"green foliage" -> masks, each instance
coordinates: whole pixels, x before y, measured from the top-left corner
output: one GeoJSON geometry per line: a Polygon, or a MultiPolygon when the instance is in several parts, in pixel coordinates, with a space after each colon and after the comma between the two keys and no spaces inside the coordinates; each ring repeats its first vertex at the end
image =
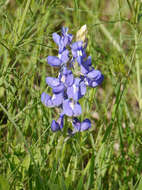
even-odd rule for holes
{"type": "Polygon", "coordinates": [[[1,190],[5,190],[5,189],[9,190],[9,186],[8,181],[4,178],[6,177],[0,176],[0,188],[1,190]]]}
{"type": "Polygon", "coordinates": [[[5,0],[0,1],[0,140],[0,190],[40,190],[75,190],[104,190],[109,189],[114,190],[118,189],[125,190],[142,190],[142,132],[142,83],[141,79],[142,73],[142,57],[141,53],[142,47],[141,25],[142,5],[141,1],[131,0],[102,1],[96,0],[76,0],[72,1],[46,0],[5,0]],[[90,118],[92,123],[92,127],[90,131],[79,133],[68,139],[66,128],[71,126],[70,121],[65,121],[64,132],[52,133],[50,129],[50,125],[53,118],[57,119],[59,112],[55,109],[49,109],[42,105],[40,100],[41,92],[49,90],[45,83],[45,76],[57,76],[57,70],[48,66],[46,62],[46,56],[56,54],[57,48],[52,39],[52,32],[59,32],[62,26],[69,27],[70,32],[75,35],[83,24],[87,24],[88,30],[88,54],[91,54],[94,67],[101,70],[104,75],[104,81],[102,85],[96,89],[88,89],[85,99],[80,100],[82,107],[83,113],[80,119],[86,118],[90,118]]]}

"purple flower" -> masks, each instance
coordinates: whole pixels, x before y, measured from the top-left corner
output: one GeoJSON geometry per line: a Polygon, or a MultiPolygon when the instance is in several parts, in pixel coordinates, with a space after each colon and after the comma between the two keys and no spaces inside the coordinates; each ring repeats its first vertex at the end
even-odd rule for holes
{"type": "Polygon", "coordinates": [[[68,98],[72,99],[76,101],[77,101],[82,97],[85,95],[86,91],[86,86],[84,82],[85,81],[83,81],[79,78],[75,78],[74,80],[74,84],[73,82],[72,86],[70,86],[67,88],[67,92],[68,98]]]}
{"type": "Polygon", "coordinates": [[[68,70],[67,67],[64,67],[62,71],[60,72],[59,76],[59,80],[63,83],[65,83],[63,84],[67,87],[72,85],[74,81],[74,77],[71,70],[68,70]]]}
{"type": "Polygon", "coordinates": [[[69,51],[68,50],[64,50],[63,52],[58,55],[58,57],[54,56],[49,56],[47,57],[47,61],[50,66],[57,67],[62,66],[62,64],[66,64],[68,62],[69,58],[69,51]]]}
{"type": "Polygon", "coordinates": [[[95,87],[101,84],[104,79],[104,77],[100,71],[99,70],[95,70],[92,66],[91,68],[91,56],[89,56],[86,61],[83,60],[80,64],[81,69],[81,73],[84,75],[82,77],[81,75],[82,81],[84,77],[84,81],[86,85],[91,87],[95,87]]]}
{"type": "Polygon", "coordinates": [[[73,60],[74,62],[75,58],[80,65],[82,61],[86,56],[85,49],[83,47],[83,42],[81,41],[77,41],[79,42],[75,42],[71,45],[71,49],[73,57],[73,60]]]}
{"type": "Polygon", "coordinates": [[[64,92],[64,84],[58,79],[60,78],[48,77],[46,79],[46,83],[53,89],[53,93],[57,93],[64,92]]]}
{"type": "Polygon", "coordinates": [[[87,75],[86,73],[85,80],[84,79],[85,83],[85,84],[89,86],[94,88],[95,87],[96,87],[101,84],[104,79],[104,77],[100,71],[98,70],[92,69],[94,70],[90,71],[87,75]]]}
{"type": "Polygon", "coordinates": [[[48,56],[47,59],[48,64],[52,66],[60,66],[62,62],[58,57],[54,56],[48,56]]]}
{"type": "Polygon", "coordinates": [[[62,71],[59,74],[58,78],[51,77],[47,77],[46,79],[46,83],[53,89],[53,93],[57,93],[64,92],[67,87],[72,85],[74,80],[74,77],[71,70],[68,70],[67,67],[64,67],[62,71]]]}
{"type": "Polygon", "coordinates": [[[56,33],[53,33],[52,37],[53,37],[54,42],[58,45],[59,49],[59,53],[63,52],[64,48],[65,50],[66,44],[64,44],[64,41],[62,37],[59,37],[61,36],[56,33]]]}
{"type": "Polygon", "coordinates": [[[52,88],[56,87],[61,84],[60,83],[60,82],[58,78],[51,77],[47,77],[46,79],[46,83],[52,88]]]}
{"type": "Polygon", "coordinates": [[[66,114],[66,115],[71,117],[72,116],[77,116],[81,115],[81,107],[79,103],[80,102],[75,102],[71,100],[67,99],[63,101],[63,113],[66,114]]]}
{"type": "Polygon", "coordinates": [[[63,26],[62,31],[62,36],[58,35],[57,33],[53,33],[52,37],[53,37],[54,42],[58,45],[59,49],[59,54],[60,54],[65,50],[66,46],[70,44],[72,40],[73,36],[70,34],[68,34],[68,28],[64,28],[63,26]]]}
{"type": "Polygon", "coordinates": [[[56,122],[54,119],[51,124],[51,128],[53,132],[55,132],[62,129],[63,127],[64,122],[63,118],[64,120],[64,116],[62,113],[56,122]]]}
{"type": "Polygon", "coordinates": [[[87,57],[85,50],[86,50],[87,44],[84,47],[84,41],[78,41],[71,44],[73,36],[68,33],[68,28],[63,27],[61,36],[56,33],[52,34],[54,42],[58,45],[58,56],[48,56],[47,59],[48,64],[54,67],[59,67],[59,73],[57,78],[53,77],[46,77],[46,82],[48,86],[52,88],[53,95],[51,96],[43,92],[41,96],[41,100],[44,105],[48,107],[59,107],[62,113],[56,122],[54,119],[51,124],[51,128],[53,132],[63,129],[64,118],[64,114],[70,117],[74,117],[73,120],[74,131],[70,130],[69,134],[74,135],[76,132],[88,130],[91,126],[91,123],[89,119],[86,119],[81,122],[75,117],[79,116],[82,112],[81,107],[78,100],[84,96],[86,92],[86,86],[95,87],[102,83],[104,77],[99,70],[95,70],[92,66],[91,60],[91,56],[87,57]],[[73,62],[78,64],[76,75],[78,74],[78,69],[80,66],[81,76],[74,77],[72,70],[69,70],[68,67],[75,69],[76,65],[72,66],[73,62]],[[70,58],[70,53],[68,49],[66,49],[70,47],[72,55],[70,58]]]}
{"type": "Polygon", "coordinates": [[[58,35],[57,33],[53,33],[52,37],[53,37],[54,42],[58,45],[59,49],[59,52],[58,57],[54,56],[48,56],[47,59],[48,64],[55,67],[57,66],[57,67],[67,63],[69,59],[69,52],[66,48],[66,46],[70,44],[72,40],[73,35],[72,37],[72,35],[67,33],[68,32],[68,28],[64,28],[63,26],[62,31],[62,36],[58,35]]]}
{"type": "Polygon", "coordinates": [[[59,106],[62,104],[63,100],[63,93],[53,94],[53,96],[52,97],[47,94],[44,92],[43,92],[41,96],[41,100],[44,105],[48,107],[52,107],[59,106]]]}
{"type": "Polygon", "coordinates": [[[74,132],[79,132],[87,130],[90,128],[91,128],[91,123],[89,119],[86,119],[82,121],[84,122],[80,122],[77,118],[74,118],[72,123],[74,127],[74,132]]]}
{"type": "Polygon", "coordinates": [[[60,52],[58,56],[59,58],[62,62],[62,63],[66,64],[68,62],[69,58],[69,52],[66,48],[61,54],[60,52]]]}
{"type": "Polygon", "coordinates": [[[65,46],[70,45],[71,41],[72,41],[73,35],[72,34],[68,34],[68,28],[66,27],[62,27],[62,33],[64,41],[64,44],[67,45],[65,46]]]}
{"type": "Polygon", "coordinates": [[[81,73],[84,75],[88,73],[88,72],[92,70],[91,64],[92,66],[91,60],[91,56],[87,56],[89,57],[84,61],[83,59],[82,62],[80,64],[81,73]]]}

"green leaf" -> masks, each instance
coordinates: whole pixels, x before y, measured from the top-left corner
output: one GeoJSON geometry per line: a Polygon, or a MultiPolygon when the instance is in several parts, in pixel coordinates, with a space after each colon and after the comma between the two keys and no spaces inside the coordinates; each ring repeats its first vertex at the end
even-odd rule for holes
{"type": "Polygon", "coordinates": [[[29,169],[30,163],[30,156],[31,155],[27,154],[22,163],[22,165],[27,171],[29,169]]]}
{"type": "Polygon", "coordinates": [[[4,176],[0,176],[0,190],[9,190],[9,185],[8,181],[4,176]]]}
{"type": "Polygon", "coordinates": [[[141,178],[138,186],[136,190],[142,190],[142,178],[141,178]]]}

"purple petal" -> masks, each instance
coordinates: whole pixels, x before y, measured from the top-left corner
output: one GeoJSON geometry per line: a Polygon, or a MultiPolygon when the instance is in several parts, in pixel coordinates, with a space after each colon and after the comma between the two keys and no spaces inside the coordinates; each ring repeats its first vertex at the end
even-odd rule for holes
{"type": "Polygon", "coordinates": [[[69,98],[71,98],[76,101],[79,99],[79,88],[80,80],[82,79],[78,78],[75,78],[74,82],[72,86],[67,88],[67,94],[69,98]]]}
{"type": "Polygon", "coordinates": [[[68,34],[69,42],[70,44],[72,40],[73,39],[73,35],[72,34],[68,34]]]}
{"type": "Polygon", "coordinates": [[[65,86],[71,86],[73,84],[74,78],[71,70],[68,70],[67,67],[64,67],[62,72],[59,77],[60,80],[65,84],[67,85],[65,86]]]}
{"type": "Polygon", "coordinates": [[[67,67],[64,67],[63,70],[63,75],[67,75],[72,74],[72,71],[70,69],[69,71],[67,67]]]}
{"type": "Polygon", "coordinates": [[[66,50],[64,51],[63,51],[61,55],[61,59],[63,63],[67,63],[69,59],[69,52],[70,51],[66,50]]]}
{"type": "Polygon", "coordinates": [[[74,81],[73,85],[68,87],[67,88],[67,92],[68,98],[72,98],[73,100],[78,101],[78,99],[79,99],[85,95],[86,91],[86,86],[83,80],[82,82],[80,78],[75,78],[74,81]]]}
{"type": "Polygon", "coordinates": [[[71,108],[70,104],[70,100],[68,99],[64,101],[63,104],[63,110],[64,114],[66,114],[68,116],[72,116],[73,114],[72,108],[71,108]]]}
{"type": "Polygon", "coordinates": [[[61,37],[56,33],[53,33],[52,36],[55,43],[59,46],[61,37]]]}
{"type": "Polygon", "coordinates": [[[56,93],[63,92],[65,87],[64,86],[62,82],[61,81],[60,85],[56,86],[57,87],[52,87],[53,91],[53,93],[56,93]]]}
{"type": "Polygon", "coordinates": [[[86,59],[86,64],[87,66],[91,66],[92,65],[91,60],[91,56],[88,56],[87,61],[86,59]]]}
{"type": "Polygon", "coordinates": [[[47,59],[48,64],[52,66],[60,66],[62,62],[58,57],[54,56],[48,56],[47,59]]]}
{"type": "Polygon", "coordinates": [[[76,88],[73,84],[72,86],[67,88],[67,92],[68,98],[72,99],[71,98],[74,100],[76,100],[77,102],[78,98],[78,92],[79,88],[77,86],[77,92],[74,92],[74,88],[76,88]]]}
{"type": "Polygon", "coordinates": [[[77,87],[78,85],[79,87],[81,79],[77,77],[76,76],[74,83],[77,87]]]}
{"type": "Polygon", "coordinates": [[[42,103],[46,104],[44,103],[49,100],[51,98],[48,94],[47,95],[44,91],[41,96],[41,99],[42,103]]]}
{"type": "Polygon", "coordinates": [[[53,120],[51,124],[51,130],[54,132],[58,131],[59,129],[60,131],[60,127],[58,123],[54,120],[53,120]]]}
{"type": "Polygon", "coordinates": [[[85,95],[86,91],[86,86],[83,80],[80,84],[80,93],[81,97],[85,95]]]}
{"type": "Polygon", "coordinates": [[[74,127],[77,131],[80,131],[81,127],[81,123],[80,122],[77,118],[73,118],[73,122],[72,123],[74,127]]]}
{"type": "Polygon", "coordinates": [[[61,114],[57,121],[57,122],[54,120],[52,121],[51,126],[52,131],[55,132],[62,129],[63,128],[64,120],[63,122],[64,116],[65,115],[61,114]]]}
{"type": "Polygon", "coordinates": [[[66,27],[62,27],[62,34],[65,35],[67,34],[68,30],[68,28],[66,27]]]}
{"type": "Polygon", "coordinates": [[[65,45],[63,39],[61,39],[59,46],[59,54],[63,54],[62,53],[65,49],[65,45]]]}
{"type": "Polygon", "coordinates": [[[92,82],[91,87],[95,87],[99,85],[103,82],[104,78],[104,76],[102,74],[101,77],[97,80],[92,82]]]}
{"type": "Polygon", "coordinates": [[[79,103],[78,102],[76,103],[68,99],[64,101],[63,104],[63,111],[65,115],[66,113],[66,115],[71,117],[72,116],[79,116],[81,113],[81,107],[79,103]]]}
{"type": "Polygon", "coordinates": [[[95,87],[96,87],[101,84],[104,79],[104,75],[103,77],[102,73],[99,77],[101,78],[93,79],[85,78],[85,81],[86,85],[87,85],[94,88],[95,87]]]}
{"type": "Polygon", "coordinates": [[[92,71],[87,74],[87,77],[91,79],[97,79],[101,77],[101,72],[98,70],[93,69],[92,71]]]}
{"type": "Polygon", "coordinates": [[[73,116],[78,116],[82,114],[80,113],[82,113],[80,104],[77,102],[74,106],[73,112],[73,116]]]}
{"type": "Polygon", "coordinates": [[[68,68],[66,67],[64,67],[62,73],[64,74],[62,75],[67,75],[68,73],[68,68]]]}
{"type": "Polygon", "coordinates": [[[62,129],[64,124],[64,115],[61,114],[58,120],[57,119],[57,123],[60,125],[60,129],[62,129]]]}
{"type": "Polygon", "coordinates": [[[47,77],[46,79],[46,83],[52,88],[57,86],[60,85],[60,82],[58,78],[51,77],[47,77]]]}
{"type": "Polygon", "coordinates": [[[77,52],[77,51],[72,49],[72,54],[75,59],[78,55],[77,52]]]}
{"type": "Polygon", "coordinates": [[[86,119],[82,122],[80,122],[77,118],[73,118],[73,122],[72,123],[74,127],[73,134],[77,133],[76,132],[88,130],[90,127],[91,129],[91,123],[89,119],[86,119]]]}
{"type": "Polygon", "coordinates": [[[82,64],[80,64],[81,72],[84,76],[85,75],[88,73],[88,68],[82,64]]]}
{"type": "Polygon", "coordinates": [[[62,104],[63,100],[63,93],[58,93],[60,94],[54,94],[52,97],[52,101],[54,106],[58,106],[62,104]]]}
{"type": "Polygon", "coordinates": [[[89,119],[85,119],[81,124],[81,131],[84,131],[89,129],[90,127],[91,129],[91,121],[89,119]]]}
{"type": "Polygon", "coordinates": [[[83,42],[81,41],[80,41],[73,43],[71,46],[72,54],[74,58],[77,58],[77,61],[80,65],[82,63],[84,58],[86,58],[86,54],[84,49],[83,48],[83,42]]]}
{"type": "Polygon", "coordinates": [[[82,48],[83,44],[83,42],[81,41],[77,41],[79,42],[74,42],[71,46],[72,49],[77,51],[78,50],[82,48]]]}
{"type": "Polygon", "coordinates": [[[83,60],[82,57],[83,56],[78,56],[77,59],[77,63],[78,61],[79,65],[81,65],[83,60]]]}
{"type": "Polygon", "coordinates": [[[65,35],[63,39],[64,44],[65,48],[69,43],[69,39],[67,35],[65,35]]]}
{"type": "Polygon", "coordinates": [[[44,92],[43,92],[41,96],[41,100],[44,105],[48,107],[54,107],[53,102],[52,104],[51,96],[50,96],[44,92]]]}
{"type": "Polygon", "coordinates": [[[71,73],[67,75],[66,80],[65,82],[67,86],[71,86],[72,85],[74,80],[74,75],[73,77],[72,71],[71,73]]]}
{"type": "Polygon", "coordinates": [[[73,36],[72,34],[68,34],[68,28],[63,27],[62,30],[63,39],[64,43],[65,46],[70,44],[72,40],[73,36]]]}
{"type": "Polygon", "coordinates": [[[81,71],[81,73],[84,75],[86,75],[91,71],[95,69],[92,69],[91,64],[91,57],[90,55],[86,61],[83,60],[80,65],[81,71]]]}

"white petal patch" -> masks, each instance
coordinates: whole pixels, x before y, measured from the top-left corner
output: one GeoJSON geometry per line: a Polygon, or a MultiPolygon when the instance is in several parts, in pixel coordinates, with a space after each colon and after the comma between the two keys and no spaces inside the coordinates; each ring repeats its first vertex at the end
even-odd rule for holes
{"type": "Polygon", "coordinates": [[[63,75],[61,79],[62,82],[65,83],[65,76],[63,75]]]}
{"type": "Polygon", "coordinates": [[[78,51],[77,52],[78,56],[82,56],[82,51],[80,50],[78,51]]]}
{"type": "Polygon", "coordinates": [[[53,94],[52,99],[53,101],[56,97],[55,94],[53,94]]]}
{"type": "Polygon", "coordinates": [[[86,78],[85,77],[84,82],[87,86],[88,84],[89,86],[89,84],[86,78]]]}
{"type": "Polygon", "coordinates": [[[61,59],[61,54],[58,54],[59,59],[61,59]]]}
{"type": "Polygon", "coordinates": [[[56,86],[60,84],[59,81],[60,80],[53,80],[52,82],[53,86],[56,86]]]}
{"type": "Polygon", "coordinates": [[[72,108],[73,111],[74,107],[74,104],[75,103],[71,102],[69,103],[71,108],[72,108]]]}
{"type": "Polygon", "coordinates": [[[78,92],[77,91],[77,88],[75,84],[74,83],[73,88],[74,93],[78,92]]]}

